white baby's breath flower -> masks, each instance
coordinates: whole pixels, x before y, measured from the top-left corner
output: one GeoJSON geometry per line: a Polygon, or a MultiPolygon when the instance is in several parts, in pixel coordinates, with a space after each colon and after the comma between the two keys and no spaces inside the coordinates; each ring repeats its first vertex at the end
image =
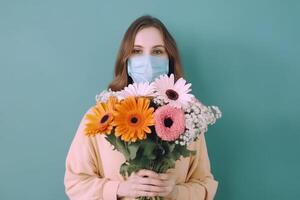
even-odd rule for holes
{"type": "Polygon", "coordinates": [[[120,95],[119,91],[112,91],[110,87],[108,90],[105,90],[96,95],[95,98],[96,102],[100,102],[105,103],[107,102],[110,96],[114,96],[115,97],[119,100],[121,99],[119,93],[120,95]]]}
{"type": "Polygon", "coordinates": [[[158,96],[155,96],[153,100],[153,101],[156,105],[161,106],[166,104],[163,99],[158,96]]]}
{"type": "Polygon", "coordinates": [[[200,134],[204,134],[208,129],[208,125],[212,125],[216,120],[222,116],[221,112],[217,106],[206,106],[197,99],[193,97],[193,101],[182,107],[184,109],[185,115],[186,130],[185,131],[182,135],[182,137],[178,138],[177,143],[183,145],[187,145],[196,140],[200,134]]]}
{"type": "Polygon", "coordinates": [[[199,114],[200,112],[200,110],[197,106],[194,111],[195,114],[199,114]]]}

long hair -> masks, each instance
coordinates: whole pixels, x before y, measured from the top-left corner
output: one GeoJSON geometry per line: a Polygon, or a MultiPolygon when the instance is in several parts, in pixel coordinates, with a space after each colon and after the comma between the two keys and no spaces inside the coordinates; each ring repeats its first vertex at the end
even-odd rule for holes
{"type": "Polygon", "coordinates": [[[108,87],[113,91],[117,91],[121,90],[129,84],[133,83],[133,82],[127,71],[127,59],[131,56],[134,45],[135,38],[137,33],[142,29],[148,27],[155,27],[161,32],[165,46],[169,59],[169,76],[172,72],[174,75],[176,80],[183,77],[183,71],[181,63],[178,49],[175,41],[163,23],[158,19],[149,15],[145,15],[136,19],[129,27],[125,33],[120,46],[116,60],[115,65],[114,74],[114,78],[108,87]]]}

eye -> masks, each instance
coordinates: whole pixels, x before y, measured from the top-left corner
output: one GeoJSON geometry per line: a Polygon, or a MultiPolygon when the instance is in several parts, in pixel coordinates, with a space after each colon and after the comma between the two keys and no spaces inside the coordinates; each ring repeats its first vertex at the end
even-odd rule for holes
{"type": "Polygon", "coordinates": [[[133,49],[132,52],[132,54],[141,54],[142,52],[142,50],[138,49],[133,49]]]}
{"type": "Polygon", "coordinates": [[[164,54],[164,51],[160,49],[154,49],[152,53],[155,55],[159,55],[164,54]]]}

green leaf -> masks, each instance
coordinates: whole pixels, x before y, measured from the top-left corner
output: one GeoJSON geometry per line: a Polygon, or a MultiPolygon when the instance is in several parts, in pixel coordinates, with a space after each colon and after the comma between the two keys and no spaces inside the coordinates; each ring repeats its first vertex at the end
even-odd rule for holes
{"type": "Polygon", "coordinates": [[[196,151],[192,151],[188,149],[187,150],[187,146],[183,146],[178,144],[177,143],[173,151],[172,152],[170,157],[174,159],[175,161],[179,159],[180,159],[181,156],[186,157],[190,156],[191,155],[195,155],[196,151]]]}
{"type": "Polygon", "coordinates": [[[148,143],[144,143],[143,148],[144,150],[143,155],[147,158],[151,160],[157,159],[156,158],[155,151],[154,151],[157,146],[158,145],[152,142],[146,142],[148,143]]]}
{"type": "Polygon", "coordinates": [[[129,161],[130,164],[136,165],[141,167],[142,168],[148,168],[151,162],[150,158],[149,160],[148,157],[144,156],[143,157],[134,159],[134,160],[129,161]]]}
{"type": "Polygon", "coordinates": [[[130,163],[129,162],[128,169],[128,175],[129,177],[132,173],[133,172],[137,171],[143,168],[139,165],[137,165],[130,163]]]}
{"type": "Polygon", "coordinates": [[[132,143],[128,144],[129,155],[130,159],[131,160],[135,159],[137,155],[137,151],[139,150],[139,143],[132,143]]]}
{"type": "Polygon", "coordinates": [[[106,137],[105,137],[108,142],[114,147],[114,151],[115,150],[117,145],[116,142],[116,136],[113,134],[109,134],[111,135],[106,135],[106,137]]]}
{"type": "Polygon", "coordinates": [[[120,168],[120,173],[124,178],[127,174],[128,176],[129,177],[132,173],[133,172],[137,171],[142,168],[140,167],[142,166],[134,164],[130,162],[126,162],[122,164],[120,168]]]}
{"type": "Polygon", "coordinates": [[[124,162],[126,163],[123,163],[120,167],[120,173],[124,178],[128,172],[128,163],[124,162]]]}
{"type": "Polygon", "coordinates": [[[116,137],[116,149],[121,152],[124,156],[126,160],[129,160],[130,156],[130,154],[128,150],[125,145],[125,141],[124,143],[119,137],[116,137]]]}
{"type": "Polygon", "coordinates": [[[176,145],[173,151],[171,152],[171,156],[170,156],[174,161],[175,159],[175,161],[179,159],[181,155],[181,152],[179,148],[180,148],[179,145],[176,145]]]}
{"type": "Polygon", "coordinates": [[[169,144],[168,146],[169,148],[169,152],[172,152],[174,150],[175,146],[174,142],[173,144],[169,144]]]}
{"type": "Polygon", "coordinates": [[[165,154],[168,158],[169,156],[169,154],[173,152],[171,151],[173,151],[175,147],[175,143],[165,142],[164,143],[163,141],[162,146],[165,150],[165,154]]]}
{"type": "Polygon", "coordinates": [[[183,157],[187,157],[191,155],[191,151],[186,148],[182,148],[181,150],[181,154],[183,157]]]}

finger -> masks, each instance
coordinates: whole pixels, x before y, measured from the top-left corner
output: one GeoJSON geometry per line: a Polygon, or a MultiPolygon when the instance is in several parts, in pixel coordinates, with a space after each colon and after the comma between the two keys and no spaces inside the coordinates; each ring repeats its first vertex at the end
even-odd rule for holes
{"type": "Polygon", "coordinates": [[[145,176],[155,178],[159,179],[157,178],[159,178],[159,174],[155,172],[150,170],[142,169],[143,170],[139,170],[137,173],[138,176],[143,176],[141,177],[145,176]]]}
{"type": "Polygon", "coordinates": [[[150,178],[138,177],[137,180],[138,183],[146,185],[150,185],[161,186],[165,186],[166,184],[165,182],[159,179],[150,178]]]}
{"type": "Polygon", "coordinates": [[[148,185],[139,184],[135,186],[135,189],[139,191],[148,192],[160,193],[164,193],[167,192],[165,187],[160,187],[158,186],[148,185]]]}
{"type": "Polygon", "coordinates": [[[158,196],[158,193],[153,192],[141,191],[135,190],[131,196],[136,197],[153,197],[158,196]]]}
{"type": "Polygon", "coordinates": [[[136,176],[137,175],[135,171],[131,173],[131,176],[136,176]]]}
{"type": "Polygon", "coordinates": [[[163,187],[163,191],[159,192],[157,192],[157,196],[159,196],[163,197],[167,196],[171,193],[172,187],[163,187]]]}

